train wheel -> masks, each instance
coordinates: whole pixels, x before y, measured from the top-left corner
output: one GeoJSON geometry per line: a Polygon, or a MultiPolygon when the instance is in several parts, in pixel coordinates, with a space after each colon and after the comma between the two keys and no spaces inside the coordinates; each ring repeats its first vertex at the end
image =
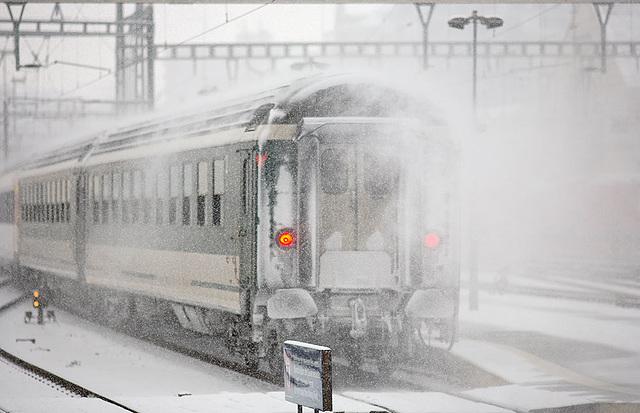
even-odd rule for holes
{"type": "Polygon", "coordinates": [[[122,325],[126,321],[128,320],[131,314],[130,307],[131,307],[129,297],[125,297],[113,295],[107,293],[104,298],[104,318],[108,325],[114,327],[122,325]]]}
{"type": "Polygon", "coordinates": [[[269,373],[277,377],[282,376],[284,367],[283,364],[283,348],[282,335],[277,327],[270,330],[266,338],[267,342],[266,360],[268,365],[269,373]]]}
{"type": "Polygon", "coordinates": [[[356,341],[353,341],[345,350],[345,354],[350,369],[354,370],[358,370],[362,365],[364,361],[364,358],[362,346],[356,341]]]}
{"type": "Polygon", "coordinates": [[[243,355],[245,365],[248,369],[253,371],[258,370],[259,364],[259,357],[258,346],[254,343],[249,343],[246,348],[243,355]]]}

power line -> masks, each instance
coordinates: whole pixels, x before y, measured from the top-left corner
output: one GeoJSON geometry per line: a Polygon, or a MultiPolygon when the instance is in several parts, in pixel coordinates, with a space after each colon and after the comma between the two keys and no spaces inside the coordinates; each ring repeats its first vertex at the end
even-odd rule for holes
{"type": "MultiPolygon", "coordinates": [[[[180,46],[185,44],[193,40],[206,34],[216,30],[230,23],[240,19],[253,13],[269,5],[273,4],[277,0],[272,0],[269,2],[261,5],[245,13],[231,19],[227,18],[225,22],[206,30],[199,34],[193,36],[173,46],[180,46]]],[[[157,54],[163,53],[170,49],[165,47],[165,48],[159,51],[156,51],[156,55],[157,54]]]]}
{"type": "Polygon", "coordinates": [[[506,33],[523,25],[529,22],[530,21],[535,19],[560,6],[563,4],[557,4],[555,5],[550,7],[531,17],[519,23],[504,30],[502,30],[493,37],[496,37],[501,36],[506,33]]]}

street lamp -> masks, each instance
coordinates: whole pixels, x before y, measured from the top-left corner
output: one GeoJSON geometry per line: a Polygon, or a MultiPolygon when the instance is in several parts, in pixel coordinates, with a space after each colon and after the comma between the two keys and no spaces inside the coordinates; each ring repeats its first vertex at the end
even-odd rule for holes
{"type": "MultiPolygon", "coordinates": [[[[470,202],[472,206],[470,210],[469,227],[469,310],[478,310],[479,303],[478,294],[478,263],[476,225],[476,212],[474,207],[476,196],[476,186],[474,182],[471,186],[470,202]]],[[[503,25],[503,19],[496,17],[487,17],[479,16],[475,10],[469,18],[459,17],[453,18],[448,21],[450,27],[463,30],[465,26],[471,22],[473,23],[473,79],[472,94],[474,123],[476,119],[477,94],[477,27],[478,21],[489,29],[497,28],[503,25]]],[[[476,175],[472,175],[472,180],[476,179],[476,175]]],[[[473,167],[474,171],[478,168],[473,167]]]]}
{"type": "Polygon", "coordinates": [[[473,23],[473,103],[474,117],[476,112],[477,90],[477,27],[478,21],[489,29],[497,28],[503,25],[503,20],[498,17],[488,17],[478,16],[477,11],[474,10],[469,18],[460,17],[456,17],[449,20],[448,23],[450,27],[463,30],[465,26],[471,22],[473,23]]]}

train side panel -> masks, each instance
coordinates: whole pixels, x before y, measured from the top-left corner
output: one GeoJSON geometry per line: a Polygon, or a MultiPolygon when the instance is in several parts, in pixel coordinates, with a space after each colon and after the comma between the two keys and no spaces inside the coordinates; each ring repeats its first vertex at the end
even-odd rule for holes
{"type": "Polygon", "coordinates": [[[17,222],[16,211],[17,176],[17,173],[8,173],[0,176],[0,268],[12,268],[16,262],[16,241],[17,231],[16,226],[17,222]]]}
{"type": "Polygon", "coordinates": [[[33,270],[43,273],[49,273],[75,280],[78,276],[76,254],[76,226],[78,218],[74,207],[75,203],[77,177],[72,168],[76,162],[71,162],[63,165],[34,169],[23,174],[20,179],[20,212],[18,244],[18,252],[21,266],[33,270]]]}
{"type": "Polygon", "coordinates": [[[249,302],[255,278],[255,265],[250,264],[255,254],[254,229],[250,219],[254,215],[247,205],[251,189],[247,187],[250,162],[255,162],[254,148],[258,142],[246,138],[257,136],[238,128],[234,144],[223,144],[232,140],[229,131],[220,132],[220,146],[212,146],[210,137],[188,140],[175,151],[155,153],[148,148],[137,152],[130,150],[120,159],[113,154],[95,155],[85,167],[87,183],[86,205],[86,256],[85,273],[87,283],[136,294],[159,298],[181,305],[217,310],[233,314],[247,314],[250,310],[249,302]]]}

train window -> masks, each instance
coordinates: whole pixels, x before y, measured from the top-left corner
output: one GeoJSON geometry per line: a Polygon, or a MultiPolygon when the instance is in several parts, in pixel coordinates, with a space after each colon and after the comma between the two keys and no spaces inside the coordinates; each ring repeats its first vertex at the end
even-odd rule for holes
{"type": "Polygon", "coordinates": [[[25,193],[25,189],[24,188],[20,190],[19,194],[20,214],[21,214],[20,219],[22,221],[26,221],[26,210],[25,193]]]}
{"type": "Polygon", "coordinates": [[[61,180],[60,182],[59,180],[54,182],[54,221],[58,224],[61,220],[60,214],[61,212],[60,208],[61,198],[61,180]]]}
{"type": "Polygon", "coordinates": [[[222,194],[224,194],[224,185],[225,163],[223,159],[214,160],[213,165],[213,176],[212,215],[212,226],[221,226],[222,201],[222,194]]]}
{"type": "Polygon", "coordinates": [[[66,210],[65,205],[66,200],[65,199],[65,194],[66,184],[65,186],[66,181],[65,180],[61,180],[60,182],[59,180],[59,196],[60,218],[60,222],[65,222],[66,218],[65,219],[65,214],[66,210]]]}
{"type": "Polygon", "coordinates": [[[64,193],[63,207],[64,213],[63,213],[66,222],[70,222],[70,209],[71,189],[70,181],[66,179],[63,183],[63,195],[64,193]]]}
{"type": "Polygon", "coordinates": [[[47,214],[48,210],[47,205],[48,207],[47,192],[47,184],[46,182],[41,184],[41,206],[42,204],[41,213],[41,222],[47,222],[48,219],[47,214]]]}
{"type": "Polygon", "coordinates": [[[191,204],[190,200],[193,193],[193,168],[191,164],[185,164],[183,168],[183,193],[182,216],[182,225],[190,225],[191,217],[190,210],[191,204]]]}
{"type": "Polygon", "coordinates": [[[49,221],[53,223],[57,222],[56,215],[57,197],[56,199],[57,187],[57,181],[52,181],[51,184],[51,197],[50,201],[51,207],[50,205],[51,213],[51,221],[49,221]]]}
{"type": "Polygon", "coordinates": [[[130,206],[130,201],[132,189],[132,180],[131,171],[126,171],[122,173],[122,212],[121,214],[123,223],[128,223],[130,220],[130,213],[131,215],[130,206]]]}
{"type": "Polygon", "coordinates": [[[155,187],[155,175],[148,173],[146,173],[142,176],[143,180],[144,195],[143,204],[143,222],[146,224],[150,224],[152,217],[152,200],[154,195],[155,187]]]}
{"type": "Polygon", "coordinates": [[[45,213],[45,222],[50,222],[50,182],[47,182],[43,185],[45,185],[44,189],[45,189],[44,195],[45,213]]]}
{"type": "Polygon", "coordinates": [[[96,175],[93,180],[93,224],[99,224],[100,220],[100,208],[101,188],[101,177],[96,175]]]}
{"type": "Polygon", "coordinates": [[[133,187],[132,185],[133,193],[132,205],[131,207],[132,211],[131,214],[132,222],[135,223],[140,221],[140,202],[142,195],[142,173],[139,169],[133,172],[133,187]]]}
{"type": "Polygon", "coordinates": [[[225,162],[223,158],[219,160],[215,160],[213,165],[213,193],[219,195],[224,194],[224,184],[225,166],[225,162]]]}
{"type": "Polygon", "coordinates": [[[111,203],[112,223],[119,223],[120,219],[119,200],[121,196],[122,186],[122,178],[120,173],[114,171],[113,175],[113,179],[112,198],[111,203]]]}
{"type": "Polygon", "coordinates": [[[242,203],[243,213],[246,214],[249,209],[248,201],[249,203],[249,196],[248,192],[249,184],[248,186],[249,178],[249,162],[246,158],[243,163],[242,178],[243,178],[242,185],[242,203]]]}
{"type": "Polygon", "coordinates": [[[48,205],[47,209],[48,213],[48,222],[53,223],[54,221],[54,181],[51,181],[47,183],[47,194],[48,198],[47,203],[48,205]]]}
{"type": "Polygon", "coordinates": [[[39,186],[39,207],[40,205],[39,220],[41,222],[45,222],[46,220],[46,212],[45,208],[46,204],[46,187],[45,183],[40,183],[39,186]]]}
{"type": "Polygon", "coordinates": [[[112,182],[112,176],[109,174],[105,174],[103,177],[102,190],[103,188],[102,197],[102,223],[106,225],[109,221],[109,213],[111,196],[112,182]]]}
{"type": "Polygon", "coordinates": [[[179,189],[180,171],[178,166],[173,166],[170,168],[169,185],[170,192],[169,207],[169,224],[175,224],[177,217],[177,204],[179,193],[179,189]]]}
{"type": "Polygon", "coordinates": [[[14,207],[14,201],[13,196],[14,196],[13,192],[6,192],[4,193],[0,193],[0,222],[5,223],[13,223],[14,207]]]}
{"type": "Polygon", "coordinates": [[[335,195],[344,193],[348,187],[348,165],[345,159],[345,155],[344,151],[336,149],[327,149],[322,152],[321,159],[321,185],[324,193],[335,195]]]}
{"type": "Polygon", "coordinates": [[[29,183],[24,185],[25,197],[25,216],[24,220],[28,222],[30,221],[30,187],[29,183]]]}
{"type": "Polygon", "coordinates": [[[51,184],[51,222],[56,223],[54,222],[58,222],[57,218],[58,218],[56,209],[58,204],[57,201],[57,181],[52,181],[51,184]]]}
{"type": "Polygon", "coordinates": [[[35,183],[31,183],[32,199],[32,222],[37,222],[37,188],[35,183]]]}
{"type": "Polygon", "coordinates": [[[57,200],[56,196],[57,188],[57,181],[52,181],[51,184],[51,194],[50,203],[51,217],[50,222],[54,223],[57,222],[56,217],[56,210],[57,200]]]}
{"type": "Polygon", "coordinates": [[[36,201],[35,191],[35,186],[32,182],[29,186],[30,208],[29,214],[30,216],[29,220],[34,223],[36,219],[35,207],[36,201]]]}
{"type": "Polygon", "coordinates": [[[114,200],[118,200],[120,198],[122,186],[122,178],[120,173],[116,172],[114,172],[113,177],[113,198],[114,200]]]}
{"type": "Polygon", "coordinates": [[[198,226],[205,226],[206,206],[206,196],[208,192],[208,162],[199,162],[197,172],[197,196],[196,221],[198,226]]]}
{"type": "Polygon", "coordinates": [[[400,171],[398,161],[395,157],[381,155],[369,152],[365,153],[364,160],[365,167],[364,176],[364,189],[371,195],[372,199],[381,199],[390,193],[398,184],[400,171]]]}
{"type": "Polygon", "coordinates": [[[157,177],[156,202],[156,225],[163,225],[164,209],[164,200],[167,196],[167,191],[168,185],[166,172],[161,172],[157,177]]]}
{"type": "Polygon", "coordinates": [[[24,200],[20,203],[25,205],[24,206],[24,217],[21,219],[26,222],[28,221],[29,213],[29,204],[28,195],[29,197],[28,189],[28,185],[26,184],[22,184],[21,187],[21,193],[23,193],[24,200]]]}

